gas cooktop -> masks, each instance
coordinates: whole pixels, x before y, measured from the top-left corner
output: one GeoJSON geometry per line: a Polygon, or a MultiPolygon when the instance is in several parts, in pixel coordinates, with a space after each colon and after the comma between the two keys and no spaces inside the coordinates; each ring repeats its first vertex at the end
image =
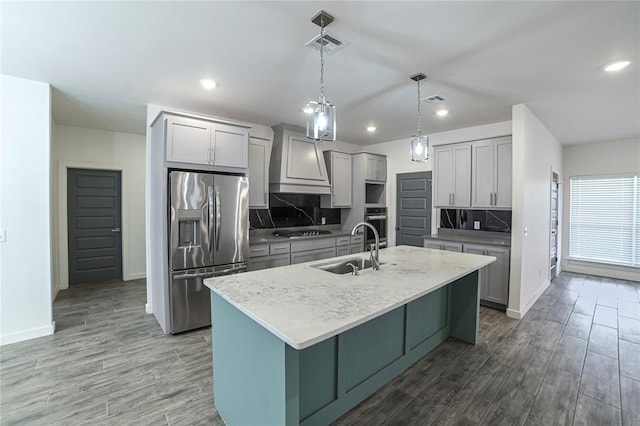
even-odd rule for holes
{"type": "Polygon", "coordinates": [[[287,238],[303,236],[309,236],[324,235],[331,234],[331,231],[327,230],[307,229],[301,229],[297,230],[277,230],[273,232],[273,235],[287,238]]]}

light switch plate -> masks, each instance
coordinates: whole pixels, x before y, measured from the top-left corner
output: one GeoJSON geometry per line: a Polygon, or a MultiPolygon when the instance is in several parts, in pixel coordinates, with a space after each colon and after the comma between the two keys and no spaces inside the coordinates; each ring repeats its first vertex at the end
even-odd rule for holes
{"type": "Polygon", "coordinates": [[[479,230],[480,228],[480,221],[474,221],[474,230],[479,230]]]}
{"type": "Polygon", "coordinates": [[[4,229],[0,229],[0,243],[5,242],[6,242],[6,230],[4,229]]]}

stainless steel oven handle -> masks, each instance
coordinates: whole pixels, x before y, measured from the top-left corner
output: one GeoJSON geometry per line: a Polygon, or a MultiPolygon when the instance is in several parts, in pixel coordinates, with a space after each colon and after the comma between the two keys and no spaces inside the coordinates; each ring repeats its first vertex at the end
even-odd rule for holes
{"type": "Polygon", "coordinates": [[[387,216],[385,215],[373,215],[371,216],[366,216],[366,220],[386,220],[387,218],[387,216]]]}

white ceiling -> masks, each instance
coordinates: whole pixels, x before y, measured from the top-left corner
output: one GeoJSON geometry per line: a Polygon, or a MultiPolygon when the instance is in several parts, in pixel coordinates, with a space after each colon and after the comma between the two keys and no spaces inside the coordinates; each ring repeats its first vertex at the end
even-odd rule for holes
{"type": "Polygon", "coordinates": [[[304,44],[320,31],[309,19],[323,8],[336,18],[327,30],[350,45],[326,58],[326,98],[338,106],[338,140],[366,144],[407,138],[416,131],[416,85],[408,76],[421,71],[430,77],[422,83],[422,95],[440,94],[448,100],[440,105],[450,110],[448,118],[435,117],[435,105],[423,103],[423,132],[429,133],[511,119],[511,105],[525,102],[563,144],[613,140],[640,136],[640,2],[300,2],[4,2],[0,3],[1,35],[1,72],[7,74],[51,83],[54,88],[53,111],[56,123],[139,133],[145,133],[145,104],[152,103],[267,125],[283,122],[304,125],[306,119],[300,108],[319,94],[319,53],[304,44]],[[633,64],[615,75],[601,71],[606,63],[625,58],[633,64]],[[208,93],[197,82],[205,75],[220,82],[220,87],[208,93]],[[379,128],[373,135],[364,130],[371,123],[379,128]]]}

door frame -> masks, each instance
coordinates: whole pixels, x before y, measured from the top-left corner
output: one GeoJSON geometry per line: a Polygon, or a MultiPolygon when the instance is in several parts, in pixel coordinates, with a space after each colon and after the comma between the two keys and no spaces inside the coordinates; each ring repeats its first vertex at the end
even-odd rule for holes
{"type": "Polygon", "coordinates": [[[120,191],[121,221],[122,280],[134,279],[134,277],[130,277],[130,267],[128,259],[128,244],[125,244],[125,235],[128,228],[128,217],[125,213],[128,207],[126,203],[126,181],[127,177],[125,168],[120,167],[74,161],[59,160],[57,170],[58,174],[57,179],[57,207],[58,219],[57,234],[53,237],[58,239],[58,243],[57,258],[55,262],[58,266],[58,279],[53,292],[54,298],[58,291],[69,287],[68,248],[67,180],[69,168],[98,170],[117,171],[121,173],[120,191]]]}

